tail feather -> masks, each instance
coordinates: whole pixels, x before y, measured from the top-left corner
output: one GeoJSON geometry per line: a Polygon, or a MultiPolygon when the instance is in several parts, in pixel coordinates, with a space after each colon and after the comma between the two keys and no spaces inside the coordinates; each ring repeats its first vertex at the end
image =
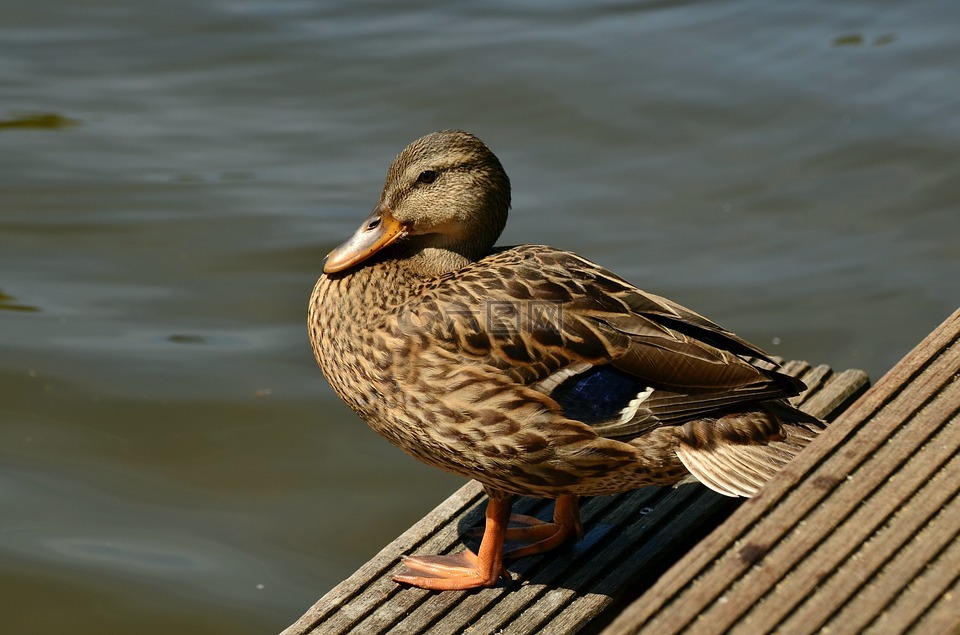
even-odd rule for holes
{"type": "Polygon", "coordinates": [[[711,489],[723,495],[751,497],[825,428],[823,422],[782,402],[769,402],[762,405],[758,410],[725,415],[715,420],[699,420],[685,424],[687,439],[681,442],[676,451],[678,457],[692,476],[711,489]],[[769,431],[771,435],[764,441],[744,435],[744,430],[769,431]]]}

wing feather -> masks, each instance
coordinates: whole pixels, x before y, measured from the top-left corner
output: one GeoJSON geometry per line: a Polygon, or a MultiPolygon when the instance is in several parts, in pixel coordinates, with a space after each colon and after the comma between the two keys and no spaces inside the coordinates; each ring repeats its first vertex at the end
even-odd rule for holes
{"type": "Polygon", "coordinates": [[[433,288],[419,294],[442,318],[433,324],[436,345],[448,347],[448,352],[461,358],[464,365],[484,366],[499,371],[516,382],[550,396],[562,389],[568,410],[590,412],[591,423],[602,436],[630,439],[660,425],[674,425],[739,405],[792,396],[804,389],[801,381],[747,361],[750,356],[773,363],[766,353],[698,314],[670,300],[643,291],[593,263],[571,253],[540,246],[523,246],[499,251],[434,283],[433,288]],[[577,384],[579,374],[584,377],[604,366],[636,381],[635,392],[618,385],[616,397],[591,392],[593,384],[603,393],[603,382],[577,384]],[[606,410],[575,408],[572,400],[606,399],[606,410]]]}

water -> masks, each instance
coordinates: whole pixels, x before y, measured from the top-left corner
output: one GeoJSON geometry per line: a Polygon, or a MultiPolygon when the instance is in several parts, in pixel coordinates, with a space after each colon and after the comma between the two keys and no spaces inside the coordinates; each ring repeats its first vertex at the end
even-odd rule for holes
{"type": "Polygon", "coordinates": [[[851,1],[775,6],[755,0],[705,3],[508,3],[450,7],[288,1],[6,3],[0,23],[0,383],[0,587],[6,632],[143,633],[274,633],[461,483],[403,456],[372,433],[332,396],[312,358],[304,330],[305,302],[327,251],[352,231],[373,205],[390,159],[410,140],[434,129],[457,127],[476,132],[500,155],[515,185],[514,210],[503,243],[540,242],[573,249],[647,288],[688,305],[776,354],[881,375],[960,303],[960,89],[957,3],[945,1],[893,6],[851,1]]]}

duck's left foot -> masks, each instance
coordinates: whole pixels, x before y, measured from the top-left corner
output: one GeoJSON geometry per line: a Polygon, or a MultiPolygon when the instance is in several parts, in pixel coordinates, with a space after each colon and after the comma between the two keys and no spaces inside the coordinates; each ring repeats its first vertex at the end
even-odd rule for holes
{"type": "Polygon", "coordinates": [[[485,531],[480,546],[478,555],[469,550],[447,556],[413,556],[402,558],[405,569],[393,577],[394,581],[431,590],[459,590],[493,586],[501,576],[509,580],[510,576],[503,565],[503,551],[504,533],[510,513],[510,498],[490,498],[486,511],[485,531]]]}
{"type": "Polygon", "coordinates": [[[506,546],[503,558],[512,559],[544,552],[557,548],[574,535],[579,539],[584,536],[579,516],[579,505],[577,496],[559,496],[555,502],[554,517],[552,522],[545,522],[533,517],[515,514],[510,516],[510,521],[523,525],[508,527],[505,532],[506,546]]]}
{"type": "Polygon", "coordinates": [[[393,581],[432,590],[459,590],[494,586],[499,578],[511,579],[509,574],[501,563],[485,563],[469,549],[457,554],[446,556],[412,556],[403,558],[404,570],[393,576],[393,581]]]}

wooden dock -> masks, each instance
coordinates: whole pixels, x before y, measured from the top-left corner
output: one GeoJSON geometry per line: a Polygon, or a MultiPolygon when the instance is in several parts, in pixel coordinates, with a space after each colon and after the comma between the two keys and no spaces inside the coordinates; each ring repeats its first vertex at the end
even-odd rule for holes
{"type": "MultiPolygon", "coordinates": [[[[321,599],[283,635],[356,633],[511,634],[542,633],[761,633],[960,632],[960,456],[960,314],[959,310],[865,394],[869,381],[861,371],[833,372],[829,367],[789,361],[784,369],[807,382],[808,390],[793,401],[807,412],[835,422],[755,497],[745,502],[720,496],[696,484],[675,489],[650,487],[621,495],[583,500],[584,539],[552,552],[510,563],[514,581],[492,589],[438,593],[399,586],[390,579],[404,554],[457,552],[464,542],[476,547],[469,530],[482,525],[484,500],[480,486],[469,482],[321,599]]],[[[549,502],[521,498],[514,507],[517,512],[549,518],[549,502]]]]}

